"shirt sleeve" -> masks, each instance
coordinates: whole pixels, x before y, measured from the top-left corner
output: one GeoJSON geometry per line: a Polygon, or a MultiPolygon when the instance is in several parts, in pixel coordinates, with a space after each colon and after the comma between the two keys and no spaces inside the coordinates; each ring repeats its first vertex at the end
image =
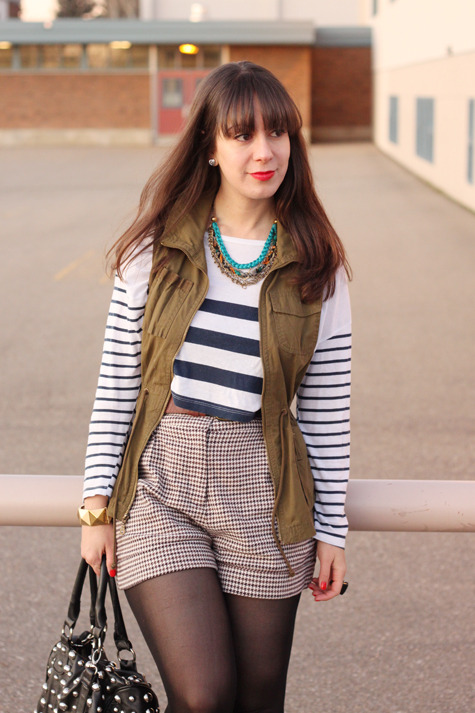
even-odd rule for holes
{"type": "Polygon", "coordinates": [[[110,496],[112,492],[122,461],[125,446],[130,429],[141,384],[141,343],[143,318],[147,296],[153,249],[149,248],[128,264],[121,279],[116,275],[106,326],[102,360],[90,424],[86,455],[83,498],[99,494],[110,496]]]}
{"type": "Polygon", "coordinates": [[[345,502],[349,473],[350,445],[350,396],[351,374],[351,314],[347,281],[345,271],[341,268],[337,275],[335,294],[323,303],[318,340],[314,354],[297,394],[297,419],[305,441],[315,485],[315,496],[314,515],[316,539],[341,547],[345,546],[348,524],[345,512],[345,502]]]}

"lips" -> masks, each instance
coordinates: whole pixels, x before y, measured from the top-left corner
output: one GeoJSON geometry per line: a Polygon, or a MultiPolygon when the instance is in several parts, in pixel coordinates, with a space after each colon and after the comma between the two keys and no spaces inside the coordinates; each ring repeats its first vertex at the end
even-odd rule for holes
{"type": "Polygon", "coordinates": [[[267,181],[271,179],[274,175],[276,171],[266,171],[264,172],[257,172],[250,174],[256,179],[262,181],[267,181]]]}

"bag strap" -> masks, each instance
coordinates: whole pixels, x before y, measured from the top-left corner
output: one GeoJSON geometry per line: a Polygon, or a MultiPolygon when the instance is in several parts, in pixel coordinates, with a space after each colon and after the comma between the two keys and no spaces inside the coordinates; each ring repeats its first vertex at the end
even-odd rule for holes
{"type": "Polygon", "coordinates": [[[89,571],[90,591],[91,601],[90,605],[89,616],[91,627],[95,627],[95,605],[97,597],[97,581],[94,571],[90,568],[85,560],[81,559],[72,591],[67,614],[63,628],[63,632],[69,640],[79,617],[81,605],[81,597],[87,572],[89,571]]]}
{"type": "Polygon", "coordinates": [[[131,643],[128,638],[120,604],[115,579],[109,576],[107,569],[105,556],[102,561],[95,610],[95,620],[94,635],[97,641],[104,641],[107,622],[107,616],[105,606],[105,601],[107,588],[109,588],[110,595],[114,616],[114,639],[121,667],[131,671],[136,671],[135,654],[131,643]],[[126,652],[131,655],[130,657],[121,655],[126,652]]]}

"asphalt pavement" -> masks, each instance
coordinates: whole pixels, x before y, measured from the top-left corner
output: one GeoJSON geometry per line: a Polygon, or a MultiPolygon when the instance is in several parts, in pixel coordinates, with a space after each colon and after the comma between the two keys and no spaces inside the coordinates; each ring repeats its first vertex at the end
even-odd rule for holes
{"type": "MultiPolygon", "coordinates": [[[[313,146],[311,155],[318,191],[348,250],[354,273],[351,289],[354,323],[354,355],[352,417],[352,476],[358,478],[473,479],[475,447],[475,278],[475,216],[407,173],[368,144],[313,146]]],[[[1,233],[0,287],[2,336],[0,383],[0,472],[81,474],[87,433],[112,283],[104,274],[104,251],[133,215],[143,183],[165,153],[159,148],[35,148],[1,149],[0,199],[1,233]]],[[[304,592],[299,612],[289,676],[286,711],[323,710],[333,713],[473,713],[475,709],[475,566],[474,534],[350,532],[347,548],[349,591],[336,601],[318,605],[304,592]]],[[[0,713],[30,713],[39,697],[48,651],[59,634],[79,557],[79,528],[0,528],[0,713]]],[[[127,609],[126,618],[140,665],[156,688],[164,709],[165,697],[151,658],[127,609]]]]}

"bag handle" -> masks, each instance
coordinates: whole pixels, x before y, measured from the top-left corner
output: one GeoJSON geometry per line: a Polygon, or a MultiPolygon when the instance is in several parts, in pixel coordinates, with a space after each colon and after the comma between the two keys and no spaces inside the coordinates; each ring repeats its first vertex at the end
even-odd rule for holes
{"type": "Polygon", "coordinates": [[[95,626],[95,604],[97,597],[97,582],[93,569],[88,567],[87,563],[83,558],[81,560],[73,587],[69,604],[67,616],[64,623],[63,629],[63,633],[69,640],[71,637],[80,613],[81,597],[87,572],[89,568],[90,589],[91,599],[89,614],[91,628],[95,626]]]}
{"type": "Polygon", "coordinates": [[[104,555],[101,565],[101,570],[95,607],[95,626],[93,631],[97,647],[104,641],[107,624],[107,616],[105,606],[105,600],[108,587],[110,594],[114,616],[114,639],[121,667],[131,671],[136,671],[136,657],[131,643],[128,638],[120,604],[115,579],[109,576],[107,568],[105,556],[104,555]],[[126,651],[130,656],[122,656],[126,651]]]}

